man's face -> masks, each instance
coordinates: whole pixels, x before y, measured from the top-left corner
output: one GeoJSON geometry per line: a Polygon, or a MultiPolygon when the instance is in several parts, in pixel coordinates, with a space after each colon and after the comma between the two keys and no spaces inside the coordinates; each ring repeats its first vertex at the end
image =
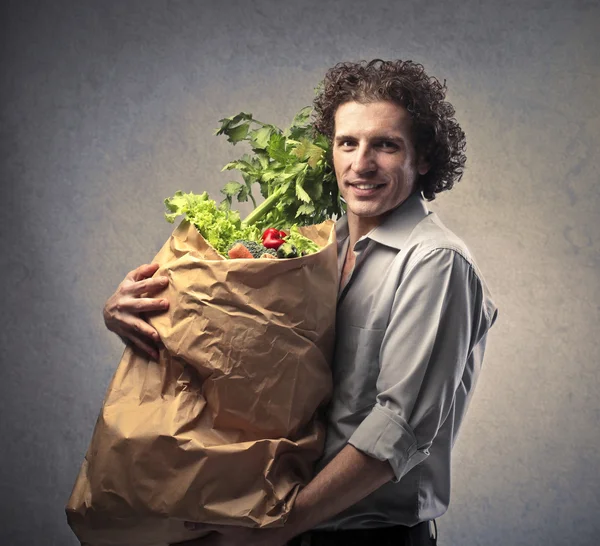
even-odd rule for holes
{"type": "Polygon", "coordinates": [[[407,112],[403,107],[388,101],[380,101],[366,104],[355,102],[342,103],[338,108],[335,115],[335,128],[333,142],[333,163],[340,192],[347,204],[349,222],[354,222],[368,230],[361,229],[361,236],[380,223],[385,214],[399,206],[413,191],[419,174],[425,174],[429,168],[418,160],[411,136],[411,120],[407,112]]]}

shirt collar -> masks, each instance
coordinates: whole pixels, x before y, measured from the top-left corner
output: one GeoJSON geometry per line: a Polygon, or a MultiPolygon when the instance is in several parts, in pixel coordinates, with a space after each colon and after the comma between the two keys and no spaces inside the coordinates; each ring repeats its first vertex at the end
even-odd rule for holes
{"type": "MultiPolygon", "coordinates": [[[[415,193],[410,196],[387,216],[381,224],[366,235],[365,237],[370,239],[378,243],[400,250],[407,239],[417,224],[430,213],[426,206],[425,201],[420,193],[415,193]]],[[[349,236],[347,216],[345,215],[337,221],[336,230],[336,235],[339,242],[343,241],[349,236]]]]}

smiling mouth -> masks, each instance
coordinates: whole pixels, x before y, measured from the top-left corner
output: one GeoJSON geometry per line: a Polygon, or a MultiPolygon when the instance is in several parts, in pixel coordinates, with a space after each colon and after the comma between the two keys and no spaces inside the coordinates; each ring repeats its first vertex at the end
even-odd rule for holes
{"type": "Polygon", "coordinates": [[[384,186],[384,184],[361,183],[360,183],[349,183],[350,186],[356,188],[360,190],[369,190],[379,188],[384,186]]]}

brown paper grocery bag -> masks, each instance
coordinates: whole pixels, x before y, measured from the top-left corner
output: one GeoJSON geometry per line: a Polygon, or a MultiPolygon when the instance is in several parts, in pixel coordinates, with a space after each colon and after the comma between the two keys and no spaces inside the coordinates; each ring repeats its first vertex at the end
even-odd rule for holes
{"type": "Polygon", "coordinates": [[[330,361],[332,356],[338,274],[333,221],[301,230],[323,248],[316,254],[289,260],[223,260],[189,223],[183,221],[155,258],[161,266],[156,275],[168,275],[170,282],[164,296],[170,300],[170,311],[148,318],[165,344],[156,363],[127,347],[110,386],[87,453],[66,509],[69,523],[81,542],[93,546],[156,546],[191,539],[202,533],[185,530],[183,521],[265,527],[282,525],[301,486],[311,480],[313,465],[323,448],[324,429],[318,417],[331,392],[330,361]]]}

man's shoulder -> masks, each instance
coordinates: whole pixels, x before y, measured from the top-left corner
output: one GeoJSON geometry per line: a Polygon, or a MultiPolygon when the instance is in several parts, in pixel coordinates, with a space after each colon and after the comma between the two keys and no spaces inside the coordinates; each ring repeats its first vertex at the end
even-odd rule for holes
{"type": "Polygon", "coordinates": [[[455,264],[463,263],[467,267],[459,267],[458,271],[463,271],[476,278],[483,295],[483,301],[486,314],[490,319],[490,325],[495,319],[497,310],[484,277],[466,243],[455,233],[445,225],[435,213],[430,213],[417,224],[406,241],[405,250],[408,270],[433,252],[452,254],[456,260],[455,264]]]}
{"type": "Polygon", "coordinates": [[[417,224],[407,239],[403,250],[408,254],[418,257],[437,250],[443,251],[444,250],[455,252],[462,256],[470,264],[474,264],[474,259],[465,242],[455,233],[444,224],[436,213],[431,212],[417,224]]]}

